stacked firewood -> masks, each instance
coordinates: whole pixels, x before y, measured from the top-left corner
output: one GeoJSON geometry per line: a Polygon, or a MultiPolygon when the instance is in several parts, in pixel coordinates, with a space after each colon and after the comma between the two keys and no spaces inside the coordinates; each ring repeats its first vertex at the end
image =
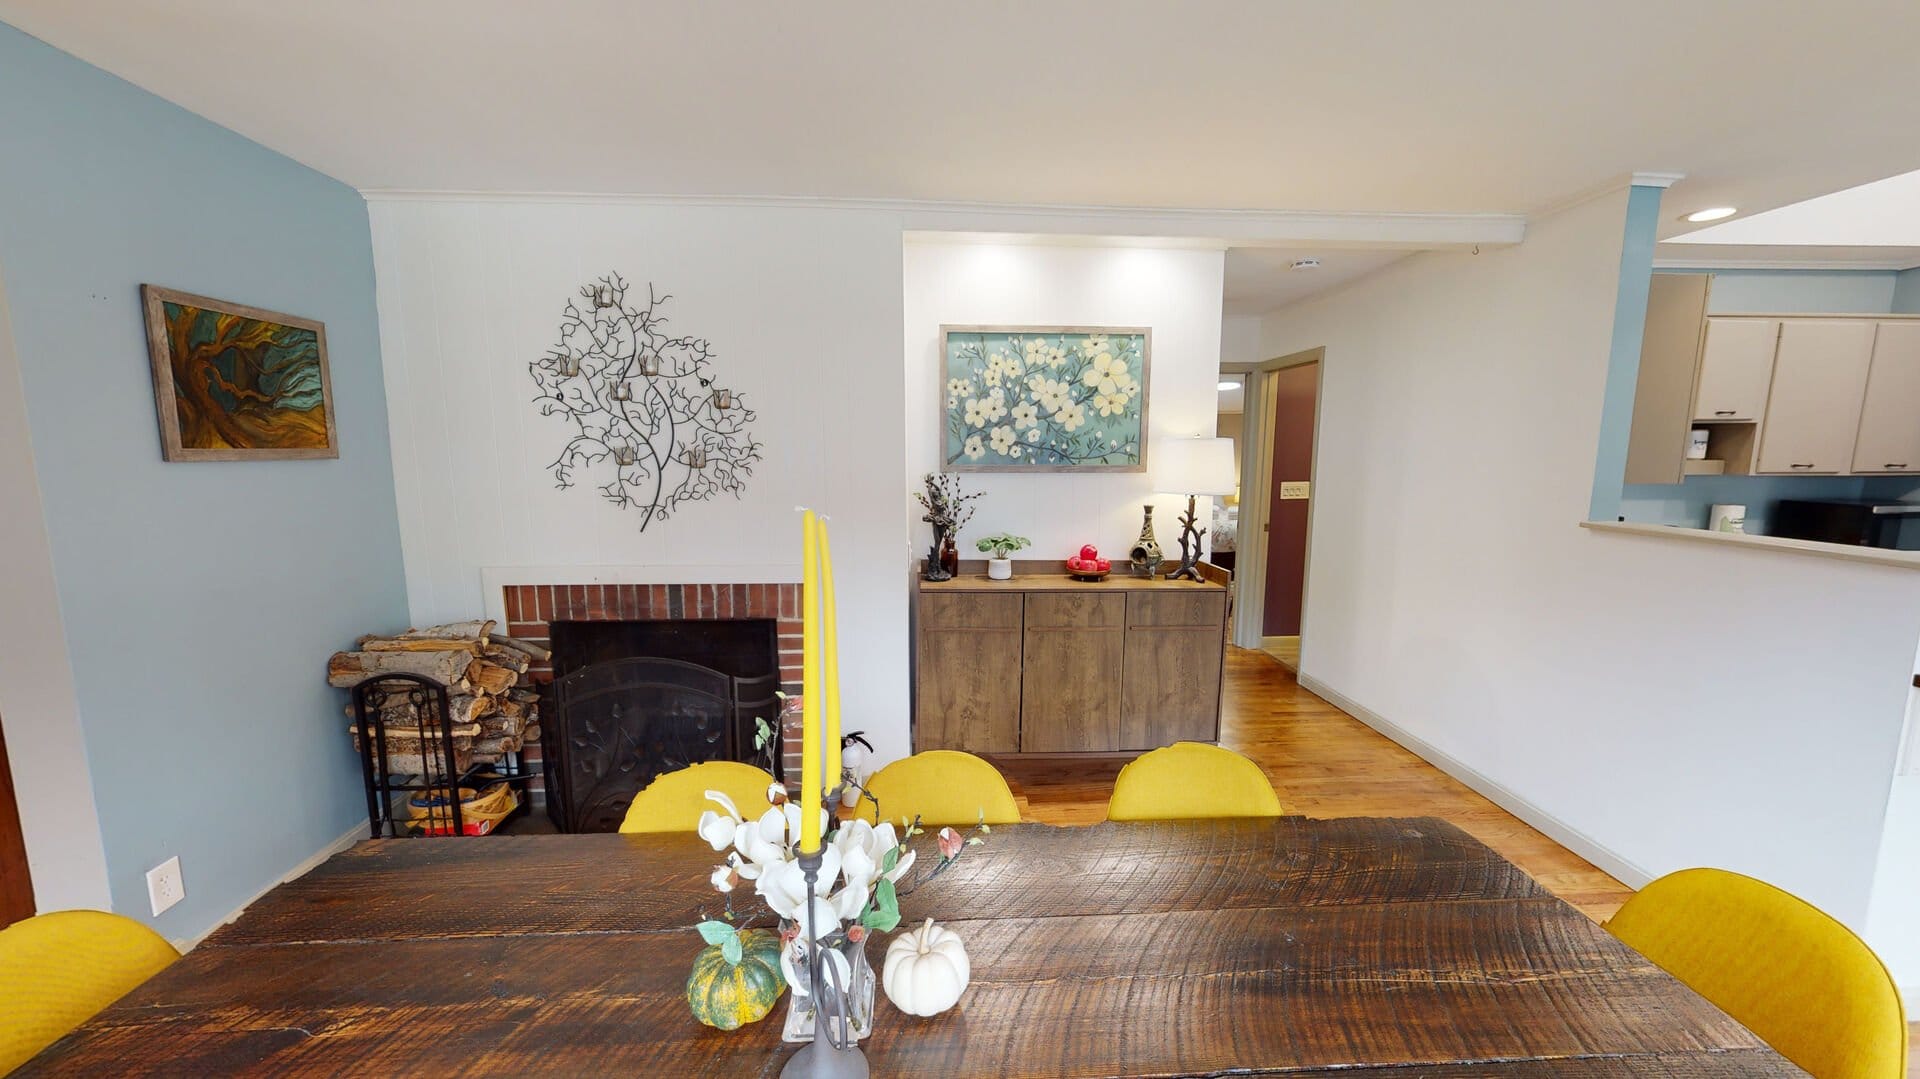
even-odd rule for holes
{"type": "MultiPolygon", "coordinates": [[[[478,620],[409,630],[393,636],[361,636],[354,651],[334,653],[328,664],[328,684],[347,689],[376,676],[398,673],[420,675],[446,686],[456,768],[463,771],[475,764],[490,764],[539,740],[538,692],[525,674],[531,664],[548,659],[546,649],[495,632],[495,621],[478,620]]],[[[380,700],[380,717],[386,733],[389,770],[396,773],[425,774],[444,770],[444,756],[435,715],[421,716],[414,694],[396,688],[380,700]]],[[[361,733],[356,725],[348,726],[357,750],[361,733]]],[[[356,718],[351,703],[345,709],[350,719],[356,718]]]]}

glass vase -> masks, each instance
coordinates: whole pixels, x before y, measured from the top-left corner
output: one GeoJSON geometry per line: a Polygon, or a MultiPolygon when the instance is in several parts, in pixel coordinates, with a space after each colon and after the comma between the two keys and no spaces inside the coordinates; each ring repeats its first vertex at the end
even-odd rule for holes
{"type": "MultiPolygon", "coordinates": [[[[864,943],[847,942],[829,952],[823,965],[823,977],[828,983],[825,991],[830,997],[836,991],[833,984],[836,976],[844,978],[848,1001],[848,1014],[855,1039],[862,1040],[868,1037],[872,1029],[877,978],[866,957],[864,943]]],[[[788,1008],[783,1029],[783,1041],[805,1044],[815,1039],[818,1010],[806,986],[804,949],[796,939],[783,952],[783,969],[787,974],[790,988],[788,1008]]]]}

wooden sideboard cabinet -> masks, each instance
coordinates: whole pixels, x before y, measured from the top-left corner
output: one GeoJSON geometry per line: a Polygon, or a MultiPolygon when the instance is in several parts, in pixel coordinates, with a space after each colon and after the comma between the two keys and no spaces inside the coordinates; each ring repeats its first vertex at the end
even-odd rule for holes
{"type": "Polygon", "coordinates": [[[1101,583],[1075,582],[1051,562],[1022,562],[1011,581],[991,581],[978,563],[963,563],[961,575],[948,582],[915,581],[914,630],[915,693],[914,750],[956,749],[985,754],[1131,754],[1182,740],[1217,741],[1229,604],[1226,572],[1205,565],[1208,581],[1139,580],[1116,573],[1101,583]]]}

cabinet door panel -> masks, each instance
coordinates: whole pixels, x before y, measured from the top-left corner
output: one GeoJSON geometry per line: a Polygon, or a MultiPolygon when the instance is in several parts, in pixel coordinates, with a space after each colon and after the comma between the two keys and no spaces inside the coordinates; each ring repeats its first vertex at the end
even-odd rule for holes
{"type": "Polygon", "coordinates": [[[922,595],[916,658],[916,713],[915,750],[956,749],[979,753],[1018,751],[1021,706],[1022,596],[976,594],[922,595]]]}
{"type": "Polygon", "coordinates": [[[1853,471],[1860,473],[1897,473],[1920,472],[1920,322],[1880,322],[1876,339],[1853,461],[1853,471]]]}
{"type": "Polygon", "coordinates": [[[1222,624],[1226,596],[1224,590],[1210,589],[1191,592],[1136,592],[1128,595],[1127,622],[1129,626],[1218,626],[1222,624]]]}
{"type": "Polygon", "coordinates": [[[1035,593],[1028,596],[1024,651],[1020,748],[1024,752],[1102,752],[1118,750],[1126,599],[1123,593],[1035,593]]]}
{"type": "Polygon", "coordinates": [[[1756,472],[1792,474],[1835,474],[1847,472],[1851,464],[1877,324],[1866,320],[1789,319],[1782,326],[1756,472]]]}
{"type": "Polygon", "coordinates": [[[1694,419],[1708,421],[1751,421],[1759,419],[1766,406],[1780,321],[1771,319],[1709,318],[1695,393],[1694,419]]]}
{"type": "Polygon", "coordinates": [[[1119,749],[1144,750],[1182,740],[1209,741],[1216,740],[1224,627],[1217,623],[1209,626],[1129,628],[1126,636],[1124,688],[1119,749]]]}

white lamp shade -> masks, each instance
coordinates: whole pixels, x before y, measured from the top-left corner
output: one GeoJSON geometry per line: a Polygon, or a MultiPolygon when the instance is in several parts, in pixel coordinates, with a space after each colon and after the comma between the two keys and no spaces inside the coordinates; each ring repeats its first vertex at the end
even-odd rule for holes
{"type": "Polygon", "coordinates": [[[1154,469],[1157,489],[1174,494],[1207,496],[1232,494],[1238,487],[1238,467],[1232,439],[1211,437],[1169,440],[1156,447],[1154,469]]]}

